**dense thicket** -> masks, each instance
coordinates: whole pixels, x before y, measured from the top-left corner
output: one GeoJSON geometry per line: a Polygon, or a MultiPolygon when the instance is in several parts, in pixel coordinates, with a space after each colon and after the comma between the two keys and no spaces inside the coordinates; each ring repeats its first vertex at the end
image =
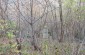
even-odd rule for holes
{"type": "Polygon", "coordinates": [[[85,40],[85,1],[83,0],[0,0],[0,55],[85,55],[85,42],[84,44],[85,40]]]}

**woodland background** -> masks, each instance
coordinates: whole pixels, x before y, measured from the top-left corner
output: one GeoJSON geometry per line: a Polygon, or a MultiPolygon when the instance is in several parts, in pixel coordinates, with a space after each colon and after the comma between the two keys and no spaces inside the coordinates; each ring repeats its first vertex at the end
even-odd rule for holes
{"type": "Polygon", "coordinates": [[[85,0],[0,0],[0,55],[85,55],[85,0]]]}

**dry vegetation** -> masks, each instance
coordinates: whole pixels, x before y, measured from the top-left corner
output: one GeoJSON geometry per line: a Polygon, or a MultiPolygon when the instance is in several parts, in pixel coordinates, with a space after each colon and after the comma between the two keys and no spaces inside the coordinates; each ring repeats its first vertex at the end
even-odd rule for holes
{"type": "Polygon", "coordinates": [[[83,0],[0,0],[0,55],[85,55],[85,1],[83,0]]]}

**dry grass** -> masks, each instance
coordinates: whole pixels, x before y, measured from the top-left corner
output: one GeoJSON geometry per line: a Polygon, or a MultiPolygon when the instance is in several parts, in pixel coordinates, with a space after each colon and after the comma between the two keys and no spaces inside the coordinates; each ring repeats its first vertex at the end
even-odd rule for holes
{"type": "MultiPolygon", "coordinates": [[[[38,45],[41,49],[41,51],[34,51],[31,45],[30,46],[30,42],[24,41],[22,44],[22,50],[21,51],[18,51],[16,47],[17,47],[17,46],[16,42],[13,41],[11,45],[11,47],[9,43],[4,44],[3,40],[0,40],[1,41],[0,44],[0,55],[3,55],[1,54],[6,55],[18,55],[19,52],[20,52],[23,54],[21,55],[85,55],[85,46],[83,45],[80,50],[80,52],[79,50],[80,46],[80,43],[70,43],[66,42],[60,43],[56,41],[51,41],[44,39],[38,43],[38,45]],[[78,50],[79,52],[79,54],[78,54],[78,50]]],[[[8,40],[4,40],[7,42],[8,42],[8,40]]]]}

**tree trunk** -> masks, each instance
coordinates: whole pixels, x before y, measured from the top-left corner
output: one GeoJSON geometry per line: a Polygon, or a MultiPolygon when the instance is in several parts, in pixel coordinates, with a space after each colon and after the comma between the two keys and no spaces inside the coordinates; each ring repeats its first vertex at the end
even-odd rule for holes
{"type": "Polygon", "coordinates": [[[62,9],[62,1],[61,0],[57,0],[59,1],[59,13],[60,17],[61,29],[61,33],[60,37],[59,42],[63,42],[64,35],[63,26],[63,20],[62,9]]]}
{"type": "Polygon", "coordinates": [[[30,10],[31,18],[31,24],[30,22],[31,30],[31,36],[32,40],[31,43],[34,49],[35,50],[39,50],[41,49],[37,46],[35,38],[34,33],[33,20],[33,0],[30,0],[30,4],[31,12],[30,10]]]}

